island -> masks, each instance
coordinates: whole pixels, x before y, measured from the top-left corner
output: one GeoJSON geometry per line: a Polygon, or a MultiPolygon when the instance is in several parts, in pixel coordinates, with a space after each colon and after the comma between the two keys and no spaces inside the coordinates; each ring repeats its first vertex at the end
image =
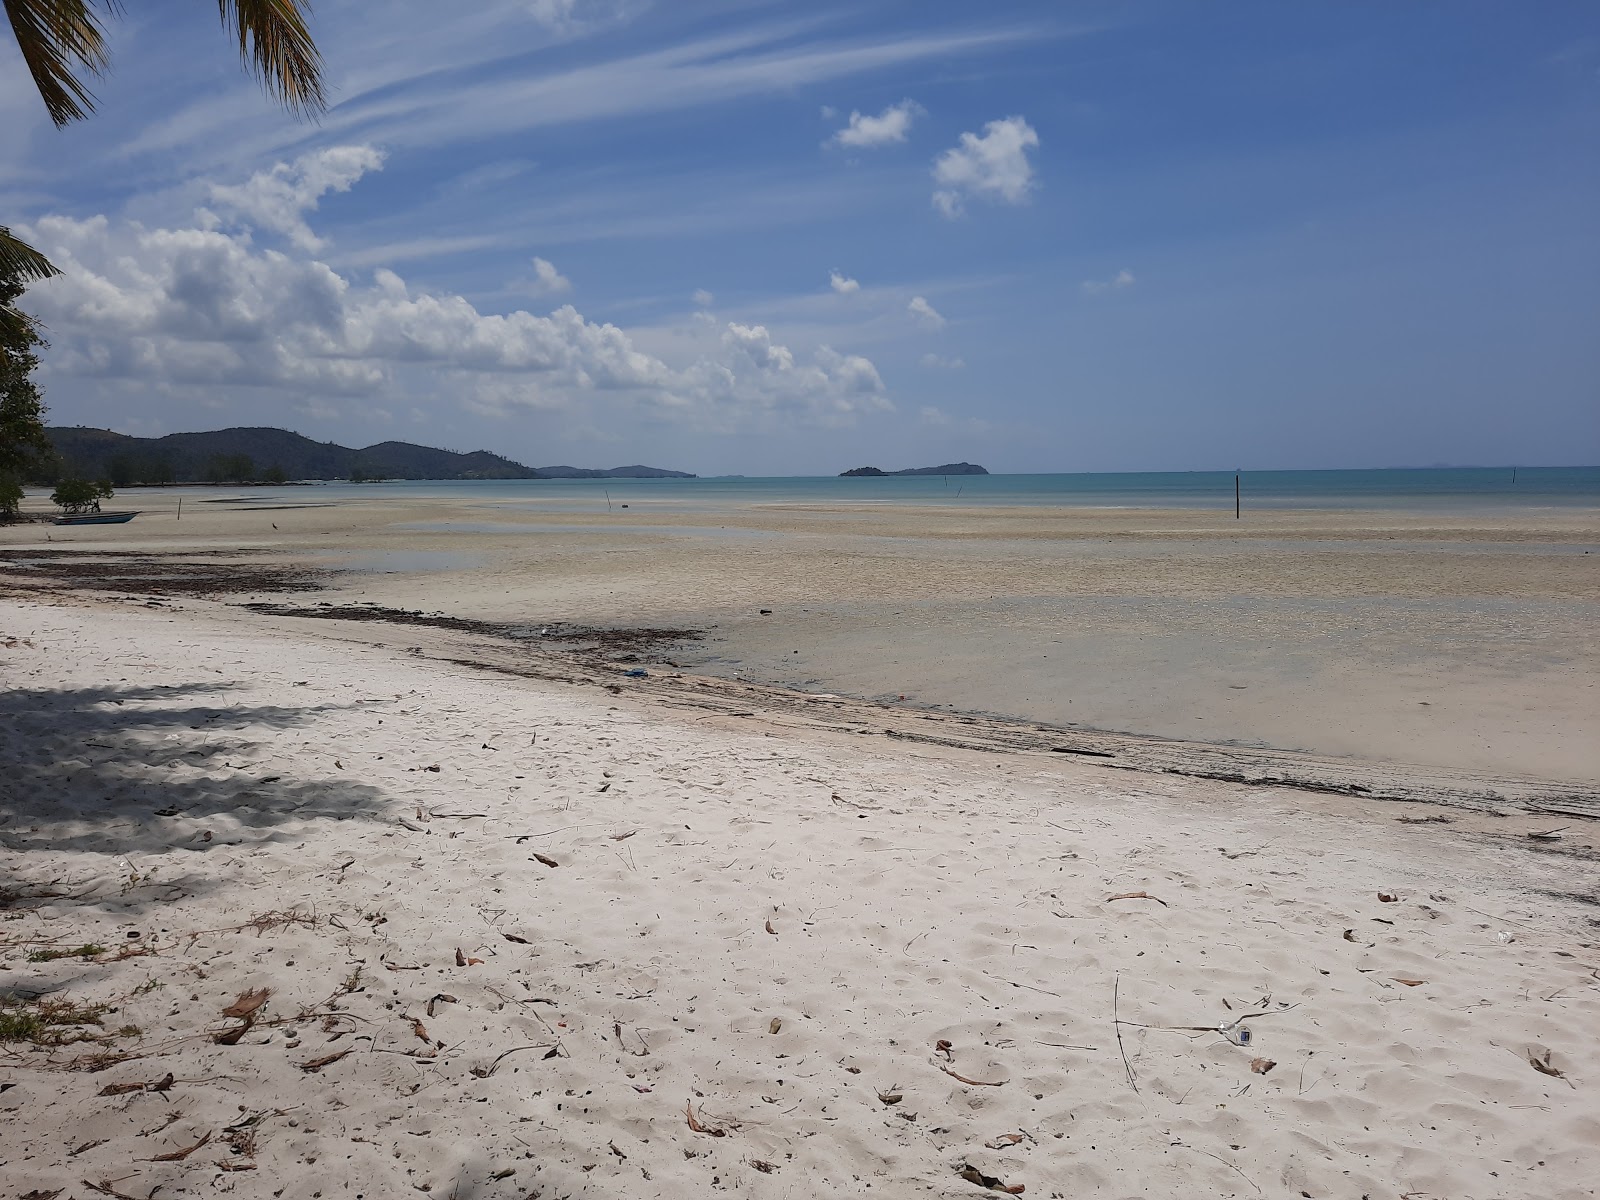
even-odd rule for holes
{"type": "Polygon", "coordinates": [[[875,467],[858,467],[841,473],[839,477],[936,476],[941,475],[988,475],[988,471],[980,465],[964,462],[935,466],[888,471],[875,467]]]}

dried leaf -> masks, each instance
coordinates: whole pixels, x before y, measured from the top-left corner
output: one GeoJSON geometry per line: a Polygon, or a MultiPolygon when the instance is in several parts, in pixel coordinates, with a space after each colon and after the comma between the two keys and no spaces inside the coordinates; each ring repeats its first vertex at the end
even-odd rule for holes
{"type": "Polygon", "coordinates": [[[1529,1063],[1537,1071],[1548,1076],[1560,1079],[1566,1079],[1564,1072],[1550,1064],[1550,1052],[1547,1050],[1542,1061],[1538,1057],[1529,1056],[1529,1063]]]}
{"type": "Polygon", "coordinates": [[[253,1027],[253,1021],[247,1018],[240,1024],[233,1028],[212,1034],[212,1041],[216,1044],[230,1046],[236,1045],[242,1037],[246,1033],[253,1027]]]}
{"type": "Polygon", "coordinates": [[[1389,893],[1379,892],[1378,897],[1379,901],[1385,903],[1393,903],[1398,901],[1398,895],[1389,893]]]}
{"type": "Polygon", "coordinates": [[[434,996],[429,999],[426,1006],[427,1015],[431,1018],[435,1013],[435,1007],[436,1003],[458,1003],[456,996],[441,993],[434,996]]]}
{"type": "Polygon", "coordinates": [[[898,1104],[903,1100],[903,1094],[892,1088],[877,1093],[879,1101],[887,1106],[892,1106],[898,1104]]]}
{"type": "Polygon", "coordinates": [[[1265,1075],[1277,1065],[1276,1061],[1265,1058],[1258,1057],[1252,1059],[1250,1065],[1251,1072],[1261,1075],[1265,1075]]]}
{"type": "Polygon", "coordinates": [[[209,1130],[200,1140],[188,1147],[164,1154],[155,1156],[147,1161],[156,1162],[175,1162],[184,1160],[188,1156],[208,1143],[211,1138],[212,1134],[209,1130]]]}
{"type": "Polygon", "coordinates": [[[561,865],[557,860],[541,853],[535,852],[532,857],[539,862],[549,868],[556,868],[561,865]]]}
{"type": "Polygon", "coordinates": [[[235,1018],[245,1018],[253,1016],[265,1003],[272,993],[270,988],[248,989],[240,993],[232,1003],[222,1010],[222,1015],[235,1018]]]}
{"type": "Polygon", "coordinates": [[[705,1125],[694,1114],[692,1108],[692,1101],[686,1101],[686,1116],[688,1125],[691,1131],[715,1137],[726,1137],[726,1130],[705,1125]]]}
{"type": "Polygon", "coordinates": [[[257,1164],[250,1161],[224,1160],[217,1163],[218,1168],[224,1172],[243,1172],[257,1169],[257,1164]]]}
{"type": "Polygon", "coordinates": [[[123,1083],[119,1084],[108,1084],[97,1093],[100,1096],[116,1096],[144,1090],[146,1085],[142,1083],[123,1083]]]}
{"type": "Polygon", "coordinates": [[[419,1019],[412,1018],[412,1025],[414,1036],[425,1043],[431,1041],[423,1022],[419,1019]]]}
{"type": "Polygon", "coordinates": [[[777,932],[770,918],[765,921],[765,930],[768,934],[776,936],[777,932]]]}
{"type": "Polygon", "coordinates": [[[1396,982],[1408,987],[1413,987],[1420,986],[1427,982],[1426,980],[1398,977],[1390,977],[1396,982]]]}
{"type": "Polygon", "coordinates": [[[982,1081],[966,1077],[956,1072],[947,1065],[942,1065],[940,1069],[948,1075],[966,1085],[996,1087],[1003,1086],[1005,1081],[982,1081]]]}
{"type": "Polygon", "coordinates": [[[776,1034],[780,1032],[783,1024],[781,1018],[774,1017],[770,1022],[769,1027],[769,1034],[776,1034]]]}
{"type": "Polygon", "coordinates": [[[1346,929],[1343,933],[1344,940],[1359,945],[1371,948],[1374,944],[1360,941],[1354,934],[1353,929],[1346,929]]]}
{"type": "Polygon", "coordinates": [[[318,1072],[322,1068],[338,1061],[352,1053],[354,1049],[349,1049],[323,1056],[298,1064],[301,1070],[310,1073],[318,1072]]]}
{"type": "Polygon", "coordinates": [[[1018,1132],[1001,1135],[984,1143],[987,1148],[998,1150],[1017,1144],[1025,1140],[1025,1134],[1018,1132]]]}
{"type": "Polygon", "coordinates": [[[612,841],[621,841],[633,837],[639,831],[635,830],[610,835],[612,841]]]}
{"type": "Polygon", "coordinates": [[[523,937],[514,934],[506,933],[501,934],[505,940],[515,943],[525,945],[530,944],[529,940],[523,937]]]}
{"type": "Polygon", "coordinates": [[[770,1174],[775,1172],[780,1169],[776,1164],[762,1160],[748,1160],[750,1166],[754,1169],[764,1174],[770,1174]]]}
{"type": "Polygon", "coordinates": [[[1000,1179],[985,1174],[968,1163],[962,1163],[956,1169],[957,1174],[966,1181],[987,1189],[1013,1195],[1022,1194],[1025,1190],[1024,1185],[1006,1185],[1000,1179]]]}
{"type": "Polygon", "coordinates": [[[1107,903],[1114,901],[1128,899],[1146,899],[1153,900],[1165,907],[1170,906],[1163,900],[1150,894],[1146,891],[1140,890],[1113,895],[1107,898],[1107,903]]]}

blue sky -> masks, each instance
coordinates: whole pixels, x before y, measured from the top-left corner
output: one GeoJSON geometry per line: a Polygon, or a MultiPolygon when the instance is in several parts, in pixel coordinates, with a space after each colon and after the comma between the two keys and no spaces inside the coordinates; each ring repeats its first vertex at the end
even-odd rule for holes
{"type": "Polygon", "coordinates": [[[1591,3],[791,3],[744,0],[482,0],[462,19],[436,0],[321,0],[313,16],[334,103],[320,123],[298,122],[272,107],[243,73],[206,4],[135,6],[112,30],[115,65],[93,119],[57,132],[0,39],[0,218],[39,242],[68,273],[28,295],[53,340],[44,376],[53,419],[140,434],[267,423],[355,445],[391,438],[500,452],[533,464],[647,462],[706,473],[830,473],[867,462],[891,468],[969,458],[1001,472],[1600,462],[1600,10],[1591,3]]]}

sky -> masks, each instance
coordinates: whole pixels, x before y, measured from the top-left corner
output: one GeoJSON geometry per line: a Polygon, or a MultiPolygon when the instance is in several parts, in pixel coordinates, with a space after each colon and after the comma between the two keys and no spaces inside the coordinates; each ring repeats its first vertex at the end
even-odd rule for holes
{"type": "Polygon", "coordinates": [[[130,5],[109,31],[115,70],[97,84],[98,114],[59,131],[50,124],[7,34],[0,37],[0,220],[48,252],[65,273],[26,295],[52,342],[41,373],[51,420],[141,435],[266,424],[357,447],[388,439],[504,454],[530,465],[646,463],[707,474],[788,475],[972,461],[1002,472],[1600,463],[1600,8],[1588,0],[1243,2],[635,0],[318,0],[312,14],[332,103],[320,121],[297,120],[264,97],[205,4],[130,5]]]}

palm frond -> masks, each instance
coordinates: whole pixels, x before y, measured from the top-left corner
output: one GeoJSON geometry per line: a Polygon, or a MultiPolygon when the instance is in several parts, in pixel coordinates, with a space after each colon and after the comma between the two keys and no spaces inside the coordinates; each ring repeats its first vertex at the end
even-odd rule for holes
{"type": "Polygon", "coordinates": [[[47,279],[61,273],[42,253],[11,233],[8,228],[0,225],[0,277],[13,277],[32,282],[47,279]]]}
{"type": "Polygon", "coordinates": [[[304,19],[309,7],[305,0],[218,0],[222,23],[237,34],[241,57],[276,99],[292,110],[309,116],[323,112],[327,106],[321,78],[322,60],[304,19]]]}
{"type": "Polygon", "coordinates": [[[93,111],[95,99],[82,80],[81,74],[102,75],[109,65],[98,14],[89,0],[2,0],[22,57],[36,84],[53,122],[60,127],[93,111]]]}

